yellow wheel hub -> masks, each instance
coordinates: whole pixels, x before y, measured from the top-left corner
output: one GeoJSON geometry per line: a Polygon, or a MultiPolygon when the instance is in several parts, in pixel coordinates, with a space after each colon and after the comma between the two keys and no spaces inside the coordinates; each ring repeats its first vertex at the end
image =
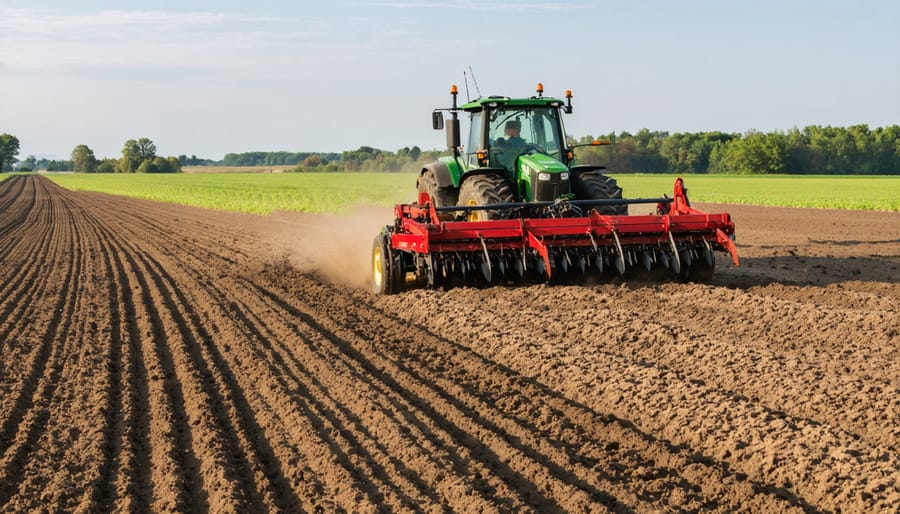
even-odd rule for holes
{"type": "MultiPolygon", "coordinates": [[[[469,211],[467,215],[467,221],[480,221],[487,220],[487,216],[485,211],[469,211]]],[[[474,199],[470,199],[466,201],[466,206],[477,206],[478,204],[474,199]]]]}
{"type": "Polygon", "coordinates": [[[377,245],[373,250],[373,258],[372,262],[373,274],[373,282],[377,290],[381,290],[384,283],[384,258],[381,245],[377,245]]]}

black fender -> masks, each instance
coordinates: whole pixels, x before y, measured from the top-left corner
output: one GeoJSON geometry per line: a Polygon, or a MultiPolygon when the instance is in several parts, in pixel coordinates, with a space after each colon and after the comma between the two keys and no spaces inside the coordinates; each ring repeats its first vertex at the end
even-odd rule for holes
{"type": "Polygon", "coordinates": [[[461,176],[460,181],[460,186],[469,177],[477,175],[484,175],[493,174],[500,175],[509,182],[509,172],[504,168],[477,168],[467,172],[461,176]]]}
{"type": "MultiPolygon", "coordinates": [[[[419,174],[420,178],[426,171],[432,171],[436,177],[439,187],[443,188],[452,187],[457,187],[453,182],[448,165],[442,161],[435,161],[426,165],[425,165],[419,174]]],[[[417,180],[417,188],[418,186],[418,178],[417,180]]]]}

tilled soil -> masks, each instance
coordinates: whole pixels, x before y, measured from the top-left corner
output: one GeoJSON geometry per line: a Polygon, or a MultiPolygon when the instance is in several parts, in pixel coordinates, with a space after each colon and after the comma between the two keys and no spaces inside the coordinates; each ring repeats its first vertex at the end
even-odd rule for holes
{"type": "MultiPolygon", "coordinates": [[[[0,184],[0,511],[105,511],[326,512],[422,511],[547,512],[898,512],[900,501],[900,214],[732,206],[743,264],[736,269],[722,256],[712,285],[617,282],[588,286],[545,286],[410,292],[378,298],[333,278],[317,251],[333,251],[344,221],[296,214],[270,218],[223,213],[62,189],[42,177],[18,176],[0,184]],[[293,232],[302,243],[290,255],[273,235],[293,232]]],[[[373,233],[347,247],[367,253],[373,233]]],[[[354,259],[330,259],[333,267],[353,267],[354,259]]]]}

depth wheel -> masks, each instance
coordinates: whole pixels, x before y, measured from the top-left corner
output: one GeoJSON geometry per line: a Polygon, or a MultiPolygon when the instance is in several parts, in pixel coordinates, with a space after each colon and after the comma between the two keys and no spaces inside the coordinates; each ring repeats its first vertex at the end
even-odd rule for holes
{"type": "Polygon", "coordinates": [[[372,250],[372,292],[377,295],[385,295],[394,294],[401,291],[405,279],[401,257],[399,253],[393,252],[390,243],[390,236],[388,232],[384,231],[374,238],[372,250]]]}

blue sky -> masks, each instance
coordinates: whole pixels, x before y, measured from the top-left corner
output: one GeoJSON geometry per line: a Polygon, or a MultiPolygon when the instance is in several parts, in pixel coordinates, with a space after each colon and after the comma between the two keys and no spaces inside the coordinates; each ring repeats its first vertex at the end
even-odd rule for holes
{"type": "Polygon", "coordinates": [[[561,96],[566,88],[574,91],[575,112],[566,119],[567,131],[577,136],[643,128],[676,131],[727,130],[782,130],[813,124],[881,126],[900,122],[900,1],[706,1],[588,2],[419,0],[300,2],[275,1],[31,1],[0,0],[0,130],[21,139],[20,159],[30,154],[67,157],[77,144],[88,144],[98,156],[119,156],[125,139],[150,137],[162,155],[189,154],[218,159],[226,153],[257,150],[336,151],[367,145],[392,150],[405,146],[442,148],[445,136],[430,127],[430,110],[449,104],[448,86],[458,83],[465,98],[463,71],[472,66],[483,94],[532,95],[535,83],[542,82],[548,95],[561,96]]]}

